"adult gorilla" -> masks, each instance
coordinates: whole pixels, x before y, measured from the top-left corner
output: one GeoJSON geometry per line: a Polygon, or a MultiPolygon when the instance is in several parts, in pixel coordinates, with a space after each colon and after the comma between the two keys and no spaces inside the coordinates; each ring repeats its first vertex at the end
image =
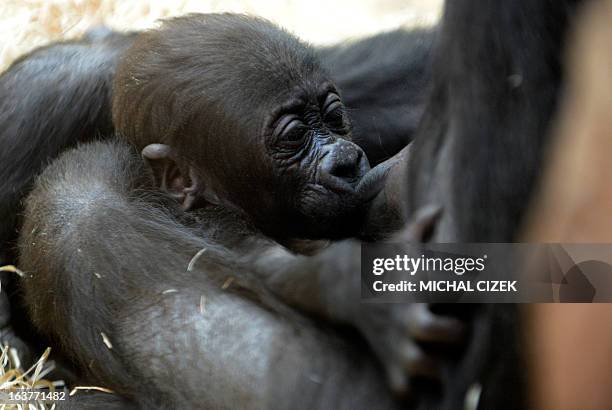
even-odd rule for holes
{"type": "MultiPolygon", "coordinates": [[[[587,1],[551,1],[475,2],[458,0],[447,2],[433,55],[432,88],[420,128],[405,160],[400,160],[381,196],[392,201],[380,201],[386,206],[397,204],[393,195],[399,179],[406,177],[406,214],[410,220],[422,210],[433,207],[441,210],[439,217],[421,230],[431,242],[511,242],[516,240],[538,178],[564,79],[562,63],[566,41],[579,6],[587,1]]],[[[520,336],[515,308],[511,306],[491,305],[475,307],[470,321],[473,328],[470,344],[461,360],[448,362],[445,372],[445,391],[442,404],[436,404],[435,408],[457,408],[469,387],[482,385],[481,408],[523,408],[523,387],[525,371],[520,369],[520,336]]],[[[435,306],[438,311],[458,310],[453,306],[435,306]]]]}

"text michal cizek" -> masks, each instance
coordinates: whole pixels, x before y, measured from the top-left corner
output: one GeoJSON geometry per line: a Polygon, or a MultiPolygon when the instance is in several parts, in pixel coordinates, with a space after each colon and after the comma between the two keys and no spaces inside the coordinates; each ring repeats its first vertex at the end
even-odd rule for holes
{"type": "Polygon", "coordinates": [[[486,268],[487,254],[480,257],[450,257],[428,256],[413,257],[406,255],[397,255],[392,258],[376,258],[372,260],[372,273],[377,279],[372,284],[374,292],[517,292],[518,285],[516,280],[471,280],[463,274],[483,272],[486,268]],[[390,272],[403,272],[410,276],[410,280],[402,280],[386,283],[381,276],[390,272]],[[433,272],[440,274],[448,273],[453,275],[447,278],[441,277],[439,279],[422,278],[417,275],[424,272],[433,272]]]}

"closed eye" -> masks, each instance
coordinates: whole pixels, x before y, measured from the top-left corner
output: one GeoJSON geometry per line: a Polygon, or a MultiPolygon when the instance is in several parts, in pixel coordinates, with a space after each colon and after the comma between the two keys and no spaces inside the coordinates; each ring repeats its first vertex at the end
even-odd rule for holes
{"type": "Polygon", "coordinates": [[[298,115],[294,114],[287,114],[280,119],[275,126],[273,133],[275,140],[282,142],[301,142],[306,134],[304,123],[298,115]]]}
{"type": "Polygon", "coordinates": [[[323,104],[322,111],[324,116],[338,109],[338,108],[342,108],[342,102],[340,98],[337,94],[333,93],[329,93],[324,103],[323,104]]]}
{"type": "Polygon", "coordinates": [[[324,122],[334,131],[341,134],[344,134],[348,132],[343,103],[338,95],[334,93],[329,93],[323,105],[323,110],[322,108],[324,122]]]}

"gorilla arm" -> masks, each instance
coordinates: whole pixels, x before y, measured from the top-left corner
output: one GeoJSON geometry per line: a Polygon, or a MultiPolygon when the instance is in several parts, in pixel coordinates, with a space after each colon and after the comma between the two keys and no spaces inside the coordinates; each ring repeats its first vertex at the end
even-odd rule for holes
{"type": "Polygon", "coordinates": [[[362,408],[393,408],[397,405],[382,382],[376,365],[363,346],[345,340],[289,309],[268,294],[239,262],[237,256],[195,233],[174,217],[179,211],[147,189],[150,183],[140,158],[128,146],[117,143],[93,143],[67,153],[45,170],[28,199],[20,245],[20,264],[28,274],[23,283],[25,298],[35,323],[80,368],[84,381],[107,387],[143,407],[176,406],[215,408],[362,408]],[[191,259],[202,249],[208,249],[196,262],[191,259]]]}

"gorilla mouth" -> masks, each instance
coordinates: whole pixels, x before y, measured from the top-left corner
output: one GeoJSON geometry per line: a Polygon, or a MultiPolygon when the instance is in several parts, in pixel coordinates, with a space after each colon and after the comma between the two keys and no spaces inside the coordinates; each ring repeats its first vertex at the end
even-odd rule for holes
{"type": "Polygon", "coordinates": [[[300,222],[307,237],[312,238],[333,238],[340,237],[338,232],[346,232],[348,228],[359,225],[354,223],[355,219],[355,213],[364,202],[355,189],[342,187],[335,189],[326,185],[313,183],[308,185],[303,191],[300,197],[299,210],[299,216],[295,220],[300,222]]]}
{"type": "Polygon", "coordinates": [[[312,183],[305,187],[300,198],[300,208],[305,215],[318,215],[328,214],[336,215],[350,212],[359,205],[362,201],[356,190],[357,184],[338,184],[333,181],[329,183],[312,183]]]}
{"type": "Polygon", "coordinates": [[[345,195],[351,195],[355,194],[358,183],[361,179],[361,175],[348,178],[343,176],[342,178],[328,174],[321,174],[318,180],[316,186],[320,187],[328,192],[332,192],[338,195],[344,196],[345,195]]]}

